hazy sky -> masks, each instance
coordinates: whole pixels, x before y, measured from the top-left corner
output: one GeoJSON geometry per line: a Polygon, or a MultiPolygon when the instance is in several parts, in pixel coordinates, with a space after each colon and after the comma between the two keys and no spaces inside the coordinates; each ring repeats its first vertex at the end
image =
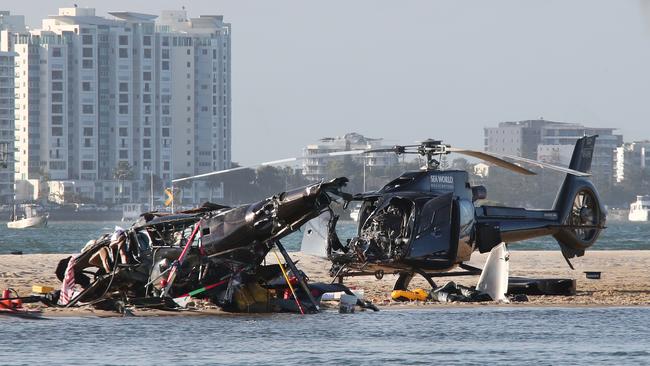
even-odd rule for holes
{"type": "MultiPolygon", "coordinates": [[[[127,10],[158,14],[160,10],[186,8],[191,16],[221,13],[232,26],[233,160],[247,164],[301,154],[301,147],[325,136],[334,136],[356,131],[371,137],[384,137],[390,144],[411,142],[429,137],[442,139],[457,146],[482,148],[483,126],[496,124],[501,121],[539,118],[607,127],[618,127],[627,141],[650,138],[650,0],[520,1],[353,1],[349,0],[307,1],[234,0],[176,1],[93,1],[75,0],[79,6],[96,7],[100,16],[109,11],[127,10]]],[[[12,13],[26,15],[28,24],[38,25],[42,17],[56,13],[57,7],[72,6],[72,2],[22,0],[10,3],[12,13]]]]}

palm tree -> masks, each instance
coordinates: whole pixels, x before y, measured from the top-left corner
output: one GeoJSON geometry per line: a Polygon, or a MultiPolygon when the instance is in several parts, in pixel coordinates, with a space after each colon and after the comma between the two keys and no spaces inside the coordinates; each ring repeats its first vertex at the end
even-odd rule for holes
{"type": "Polygon", "coordinates": [[[113,170],[113,178],[120,182],[120,196],[119,198],[122,203],[124,200],[123,194],[124,190],[124,181],[133,179],[134,174],[132,166],[126,161],[120,161],[117,165],[113,170]]]}
{"type": "MultiPolygon", "coordinates": [[[[180,197],[178,202],[182,205],[183,197],[185,188],[186,189],[192,187],[192,185],[193,181],[189,180],[183,180],[185,181],[181,181],[174,184],[174,188],[175,188],[180,190],[179,195],[180,197]]],[[[189,177],[191,175],[189,174],[182,174],[178,176],[177,175],[176,179],[189,177]]],[[[175,191],[174,194],[175,196],[175,191]]]]}

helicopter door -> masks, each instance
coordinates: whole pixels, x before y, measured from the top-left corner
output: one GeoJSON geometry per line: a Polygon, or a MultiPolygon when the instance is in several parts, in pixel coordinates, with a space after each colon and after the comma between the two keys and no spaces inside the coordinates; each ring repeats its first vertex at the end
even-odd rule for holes
{"type": "Polygon", "coordinates": [[[449,260],[451,255],[455,255],[455,250],[451,250],[452,246],[452,211],[453,196],[451,192],[432,199],[424,203],[416,220],[415,227],[415,231],[410,248],[409,259],[420,260],[430,260],[434,259],[449,260]]]}

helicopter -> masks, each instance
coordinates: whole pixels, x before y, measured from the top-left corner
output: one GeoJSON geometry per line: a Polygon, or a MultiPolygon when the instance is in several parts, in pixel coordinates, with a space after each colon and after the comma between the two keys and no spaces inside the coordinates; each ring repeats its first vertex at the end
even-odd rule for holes
{"type": "MultiPolygon", "coordinates": [[[[344,241],[338,237],[336,226],[339,217],[331,209],[323,208],[322,213],[306,224],[301,251],[326,258],[332,263],[330,275],[342,283],[345,277],[374,275],[378,280],[388,273],[398,275],[393,289],[406,289],[415,275],[421,275],[435,289],[434,277],[471,275],[481,274],[482,269],[467,264],[474,252],[489,253],[503,242],[509,244],[541,236],[552,236],[556,240],[567,263],[573,268],[569,259],[585,255],[585,251],[595,243],[606,222],[606,211],[595,187],[589,178],[594,148],[597,136],[584,136],[577,140],[568,168],[516,156],[452,147],[437,140],[429,139],[414,145],[398,145],[391,148],[345,151],[312,155],[308,158],[380,153],[415,154],[425,158],[425,165],[421,170],[405,172],[376,191],[359,193],[345,198],[344,207],[355,200],[361,203],[356,236],[344,241]],[[509,160],[567,173],[550,210],[481,205],[476,202],[488,197],[485,186],[471,186],[467,171],[441,169],[441,157],[451,153],[458,153],[478,158],[503,168],[525,175],[537,174],[509,160]],[[464,271],[450,272],[458,267],[464,271]]],[[[238,167],[232,169],[179,179],[175,181],[198,178],[248,168],[238,167]]],[[[302,158],[290,158],[258,164],[262,166],[298,161],[302,158]]]]}
{"type": "MultiPolygon", "coordinates": [[[[344,292],[352,296],[353,292],[341,284],[311,283],[289,255],[280,240],[327,210],[333,197],[352,199],[340,189],[347,183],[347,178],[338,178],[330,181],[317,183],[278,194],[254,203],[233,207],[209,203],[197,208],[176,213],[152,212],[143,213],[133,225],[126,229],[117,228],[113,234],[105,234],[87,244],[79,254],[61,260],[55,272],[62,284],[62,289],[48,299],[47,304],[56,304],[67,307],[83,304],[124,313],[128,307],[158,308],[168,310],[185,306],[191,298],[206,299],[226,311],[239,312],[275,312],[279,311],[309,313],[318,312],[322,295],[329,292],[344,292]],[[267,255],[273,251],[279,264],[266,264],[267,255]],[[284,266],[277,251],[284,257],[284,266]]],[[[357,298],[356,303],[363,308],[377,310],[374,305],[357,298]]]]}

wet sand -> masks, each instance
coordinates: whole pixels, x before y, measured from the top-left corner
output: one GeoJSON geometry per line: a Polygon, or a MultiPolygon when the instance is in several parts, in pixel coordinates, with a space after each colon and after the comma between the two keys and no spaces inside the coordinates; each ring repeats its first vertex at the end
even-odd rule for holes
{"type": "MultiPolygon", "coordinates": [[[[522,276],[540,278],[573,278],[577,280],[577,294],[573,296],[529,296],[528,303],[502,304],[497,306],[650,306],[650,251],[590,251],[583,257],[572,260],[575,270],[569,268],[559,251],[512,251],[510,255],[510,276],[522,276]],[[584,271],[599,271],[603,274],[600,280],[585,279],[584,271]]],[[[54,270],[59,260],[68,256],[60,254],[30,254],[28,255],[0,255],[0,289],[13,288],[23,296],[30,295],[32,285],[45,285],[57,288],[61,285],[54,274],[54,270]]],[[[385,308],[422,307],[459,307],[493,305],[496,303],[468,304],[410,303],[406,304],[393,302],[389,300],[392,287],[396,279],[395,275],[385,275],[381,281],[371,277],[348,278],[345,282],[348,286],[364,290],[365,298],[385,308]]],[[[299,253],[292,253],[293,260],[299,260],[298,267],[306,273],[312,281],[332,281],[328,274],[329,264],[326,260],[299,253]]],[[[45,309],[47,315],[94,316],[110,316],[114,313],[85,308],[71,310],[65,309],[45,309]]],[[[216,309],[207,309],[196,312],[137,311],[136,315],[167,315],[184,314],[207,315],[221,312],[216,309]]],[[[438,278],[436,282],[441,285],[451,280],[464,285],[473,286],[478,282],[478,275],[452,278],[438,278]]],[[[474,254],[470,264],[481,268],[487,255],[474,254]]],[[[411,288],[420,287],[427,289],[428,285],[424,280],[416,277],[413,281],[411,288]]],[[[270,254],[268,263],[273,263],[276,259],[270,254]]]]}

